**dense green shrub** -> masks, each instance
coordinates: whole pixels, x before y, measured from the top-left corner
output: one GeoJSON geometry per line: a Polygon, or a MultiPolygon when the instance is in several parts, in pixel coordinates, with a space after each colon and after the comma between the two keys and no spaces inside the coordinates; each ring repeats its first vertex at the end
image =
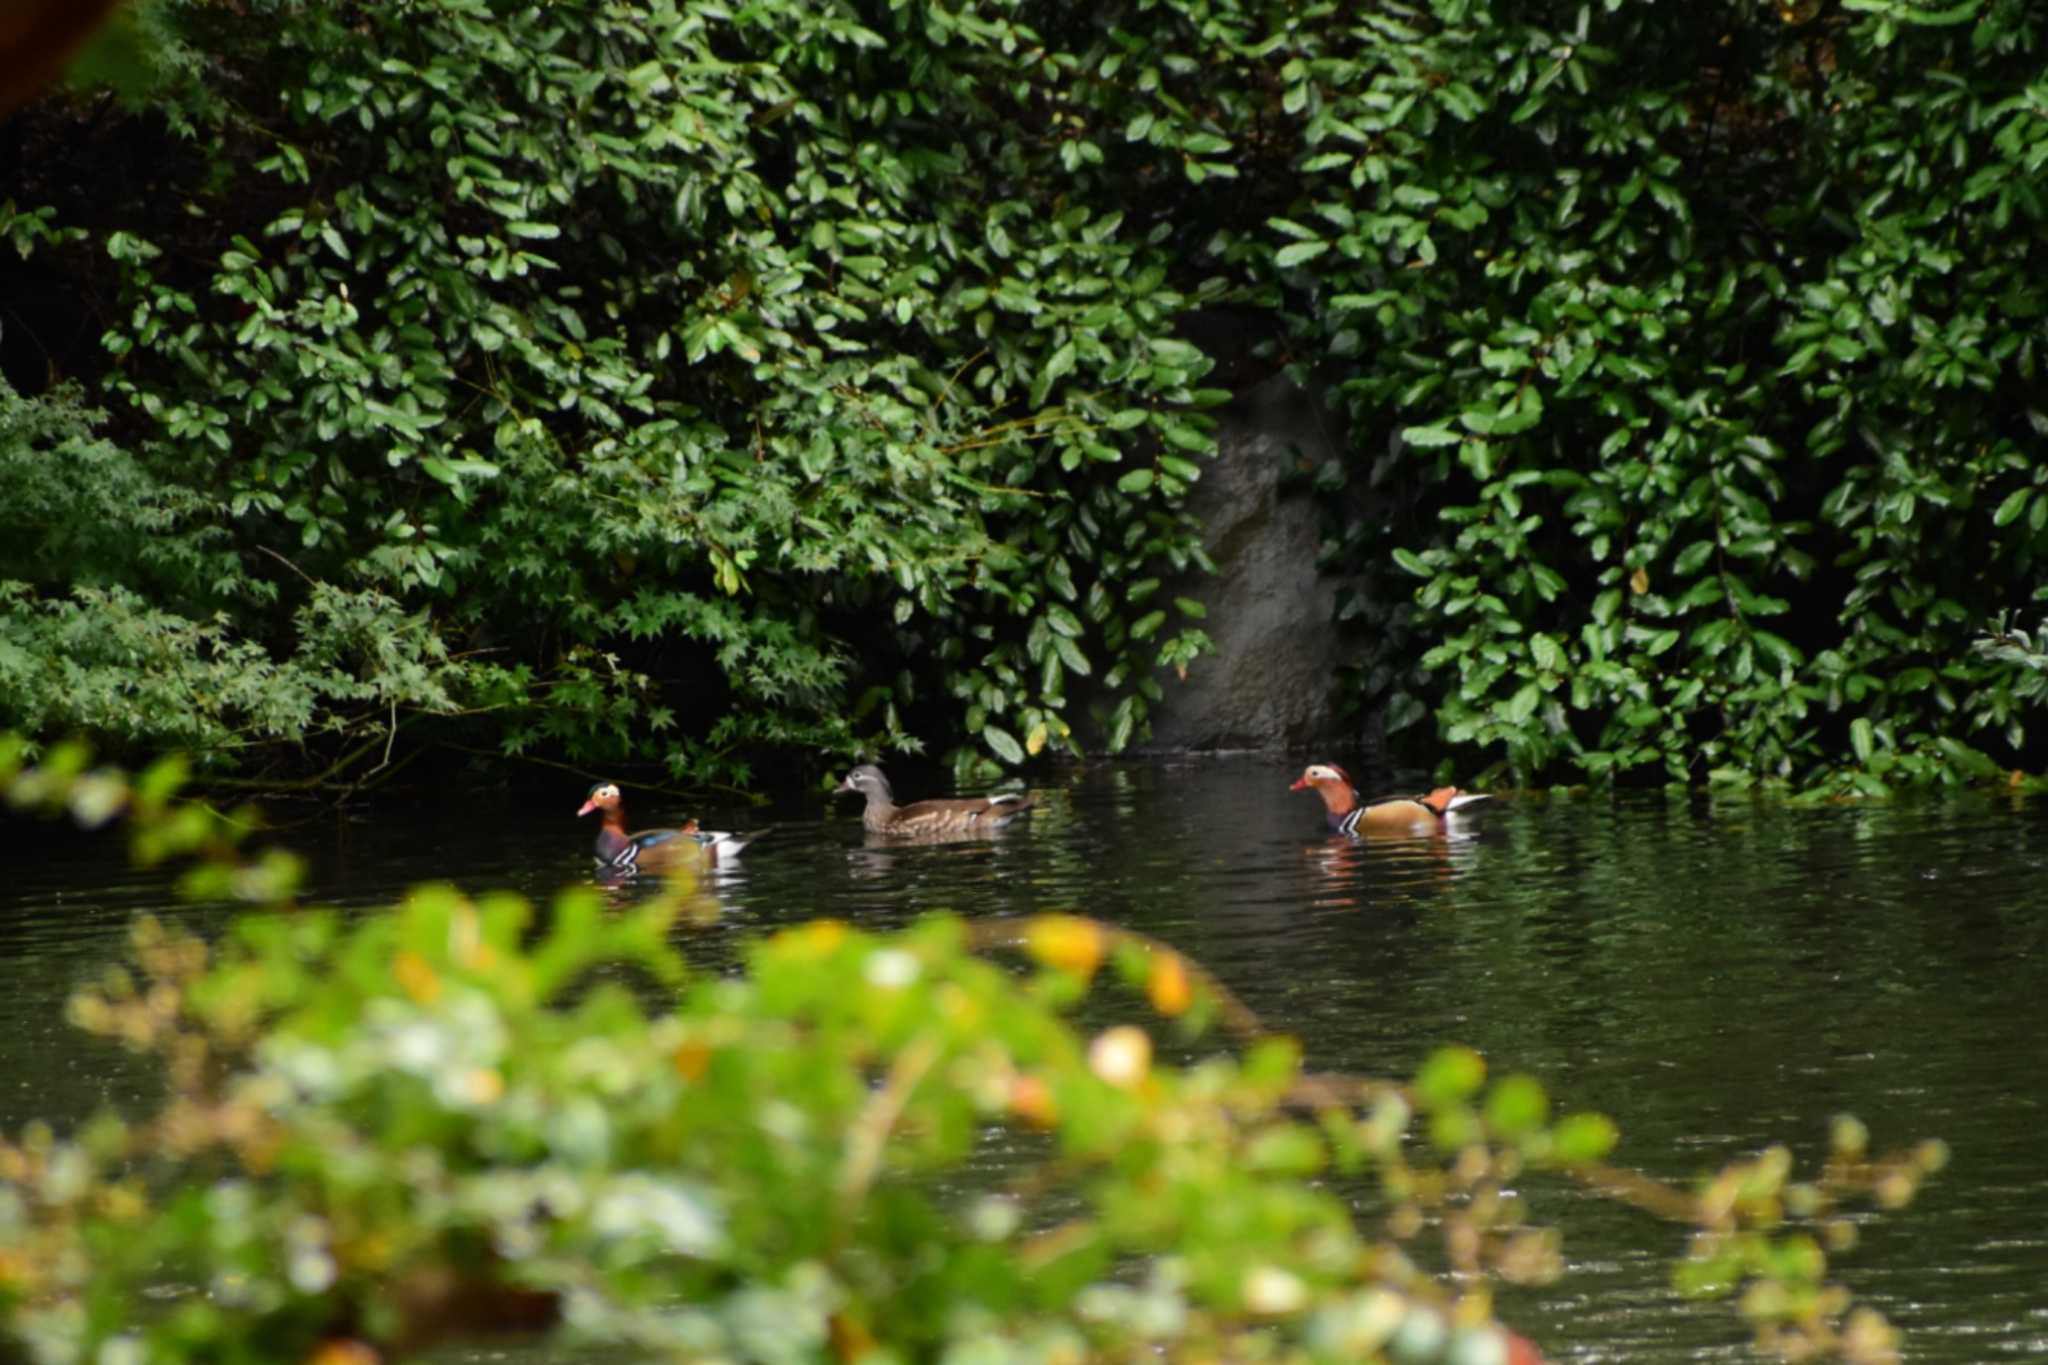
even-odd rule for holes
{"type": "MultiPolygon", "coordinates": [[[[1201,653],[1200,603],[1163,601],[1162,580],[1203,560],[1182,501],[1212,438],[1189,311],[1224,304],[1343,412],[1351,454],[1317,475],[1336,512],[1329,553],[1365,652],[1356,690],[1416,756],[1502,761],[1514,774],[1851,784],[1981,776],[2038,756],[2024,671],[1968,645],[1995,617],[2036,597],[2048,524],[2038,407],[2045,24],[2019,0],[1642,3],[1143,4],[853,8],[817,0],[742,9],[597,0],[516,9],[467,0],[238,6],[155,0],[149,32],[178,32],[149,113],[120,117],[60,98],[14,120],[18,192],[0,227],[85,300],[105,351],[56,347],[112,415],[104,433],[167,498],[208,508],[225,631],[292,669],[313,584],[333,585],[364,615],[419,623],[438,694],[404,684],[317,698],[297,729],[379,733],[436,711],[505,745],[612,758],[655,735],[677,772],[736,771],[762,742],[877,749],[941,733],[1004,761],[1071,746],[1083,689],[1112,750],[1142,730],[1159,673],[1201,653]]],[[[58,581],[10,609],[32,614],[68,597],[58,581]]]]}
{"type": "Polygon", "coordinates": [[[0,711],[34,733],[92,733],[139,749],[175,746],[215,757],[263,741],[298,740],[341,725],[352,707],[454,712],[456,692],[473,686],[482,670],[458,668],[424,616],[373,589],[348,591],[330,583],[308,583],[290,613],[294,652],[281,659],[238,629],[227,605],[271,600],[274,586],[249,577],[207,500],[188,486],[162,482],[129,453],[92,434],[100,415],[82,407],[67,388],[25,399],[0,381],[0,569],[0,711]]]}
{"type": "Polygon", "coordinates": [[[234,603],[237,624],[274,650],[314,584],[340,584],[426,615],[461,706],[502,708],[504,743],[615,757],[649,732],[674,730],[670,766],[704,775],[744,741],[906,746],[901,709],[943,691],[952,727],[1006,761],[1071,744],[1070,680],[1100,684],[1112,749],[1141,727],[1156,668],[1184,666],[1205,643],[1154,600],[1162,575],[1201,560],[1181,500],[1211,437],[1194,410],[1223,396],[1192,387],[1209,363],[1171,330],[1186,301],[1169,279],[1172,237],[1099,196],[1068,196],[1074,162],[1035,50],[1002,22],[895,13],[885,35],[822,3],[735,12],[594,2],[521,9],[439,0],[381,7],[284,6],[255,17],[194,6],[187,31],[220,91],[187,101],[200,151],[131,186],[126,201],[66,204],[59,223],[88,215],[92,238],[24,249],[110,257],[106,397],[140,419],[116,423],[150,477],[208,501],[256,580],[234,603]]]}
{"type": "Polygon", "coordinates": [[[1072,915],[973,923],[938,916],[888,935],[821,920],[761,938],[733,973],[693,975],[675,950],[679,916],[700,908],[688,878],[620,905],[590,887],[565,891],[544,914],[519,897],[420,887],[387,914],[349,915],[290,905],[297,867],[285,854],[248,866],[235,853],[240,823],[174,799],[178,770],[161,766],[132,785],[61,747],[42,768],[19,767],[20,744],[0,737],[0,800],[100,823],[124,809],[146,857],[189,859],[188,892],[240,898],[249,908],[214,943],[143,920],[130,962],[73,997],[72,1021],[159,1061],[166,1091],[158,1108],[0,1138],[0,1354],[43,1362],[281,1360],[359,1365],[485,1334],[550,1330],[592,1349],[686,1361],[1287,1360],[1523,1365],[1534,1357],[1493,1320],[1495,1286],[1551,1282],[1565,1263],[1542,1207],[1587,1208],[1564,1178],[1683,1227],[1680,1288],[1737,1303],[1767,1357],[1896,1365],[1896,1333],[1831,1277],[1831,1255],[1854,1244],[1864,1201],[1896,1209],[1943,1160],[1940,1144],[1876,1157],[1860,1123],[1837,1120],[1829,1159],[1809,1180],[1774,1146],[1678,1189],[1604,1163],[1618,1133],[1597,1113],[1556,1114],[1541,1085],[1456,1046],[1435,1051],[1406,1083],[1309,1071],[1295,1040],[1267,1033],[1223,988],[1169,947],[1072,915]]]}
{"type": "Polygon", "coordinates": [[[1833,768],[1861,792],[1896,781],[1983,776],[2031,754],[2013,688],[2024,676],[1968,649],[1991,617],[2039,596],[2048,525],[2039,409],[2044,201],[2031,184],[2048,153],[2039,10],[2000,0],[1936,10],[1905,3],[1494,5],[1444,0],[1425,9],[1379,8],[1356,32],[1303,24],[1265,58],[1300,133],[1299,188],[1236,256],[1281,267],[1274,292],[1294,323],[1293,347],[1323,368],[1355,423],[1357,499],[1335,554],[1364,572],[1352,609],[1379,644],[1366,683],[1397,728],[1434,713],[1442,740],[1500,753],[1521,777],[1563,772],[1810,784],[1833,768]]]}

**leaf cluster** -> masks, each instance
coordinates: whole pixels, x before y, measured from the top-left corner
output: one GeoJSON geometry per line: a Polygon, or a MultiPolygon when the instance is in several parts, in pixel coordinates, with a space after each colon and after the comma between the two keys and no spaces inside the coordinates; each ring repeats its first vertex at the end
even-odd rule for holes
{"type": "MultiPolygon", "coordinates": [[[[104,436],[216,564],[167,588],[122,569],[151,610],[216,592],[228,634],[291,670],[312,585],[369,601],[438,640],[441,683],[313,699],[290,736],[463,725],[505,748],[613,759],[653,740],[676,773],[740,775],[765,744],[879,751],[943,734],[963,762],[1124,745],[1142,734],[1162,681],[1203,653],[1202,604],[1162,586],[1208,564],[1185,500],[1213,443],[1211,360],[1187,340],[1202,309],[1261,319],[1267,359],[1335,400],[1348,450],[1313,480],[1333,501],[1328,553],[1365,652],[1353,692],[1418,752],[1494,756],[1518,778],[1663,779],[1876,794],[1903,783],[1978,780],[2039,757],[2034,692],[1972,638],[2038,596],[2048,523],[2039,403],[2043,19],[2020,0],[1689,5],[1413,0],[1374,6],[976,4],[860,12],[806,0],[767,9],[594,0],[513,10],[473,0],[223,7],[155,3],[151,30],[178,34],[150,110],[61,164],[34,162],[0,230],[93,302],[89,397],[109,412],[104,436]]],[[[75,101],[25,114],[27,139],[80,132],[75,101]]]]}
{"type": "Polygon", "coordinates": [[[1397,731],[1434,715],[1437,741],[1501,756],[1514,775],[1758,783],[1876,796],[1899,784],[1980,780],[2040,755],[2020,677],[1969,648],[1988,622],[2040,596],[2048,533],[2038,403],[2044,201],[2030,187],[2048,151],[2039,115],[2040,15],[2002,0],[1937,11],[1914,5],[1498,5],[1480,1],[1383,8],[1352,29],[1305,24],[1276,35],[1266,60],[1280,91],[1299,188],[1231,253],[1267,278],[1300,369],[1331,384],[1355,431],[1330,553],[1356,575],[1347,613],[1371,632],[1359,685],[1397,731]]]}
{"type": "Polygon", "coordinates": [[[1173,229],[1071,185],[1091,158],[1055,90],[1075,60],[1015,16],[889,14],[881,32],[826,4],[732,11],[599,1],[513,11],[464,0],[394,6],[279,6],[243,16],[184,11],[184,43],[208,63],[207,87],[178,106],[198,149],[115,203],[71,201],[56,244],[48,206],[4,216],[18,245],[101,277],[105,396],[126,457],[158,486],[205,507],[245,582],[223,585],[231,632],[287,667],[304,603],[321,588],[377,597],[432,636],[442,685],[397,693],[363,670],[364,705],[322,696],[292,732],[383,723],[370,691],[412,713],[480,716],[510,751],[545,745],[585,759],[621,757],[654,735],[677,773],[733,774],[762,741],[849,750],[913,746],[912,711],[1002,761],[1076,747],[1082,683],[1112,750],[1142,733],[1160,667],[1182,668],[1207,646],[1198,626],[1151,601],[1164,577],[1205,563],[1183,501],[1211,444],[1205,357],[1173,331],[1193,295],[1178,283],[1173,229]]]}

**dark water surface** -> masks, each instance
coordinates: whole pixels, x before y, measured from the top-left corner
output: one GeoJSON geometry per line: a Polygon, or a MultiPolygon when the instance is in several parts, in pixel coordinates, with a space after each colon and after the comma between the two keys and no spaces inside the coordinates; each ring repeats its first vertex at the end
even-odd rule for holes
{"type": "MultiPolygon", "coordinates": [[[[1272,1025],[1300,1035],[1316,1068],[1405,1076],[1433,1044],[1460,1040],[1481,1050],[1495,1069],[1535,1072],[1565,1109],[1604,1109],[1623,1129],[1618,1161],[1678,1179],[1782,1139],[1810,1161],[1837,1112],[1859,1114],[1880,1150],[1939,1135],[1954,1157],[1914,1205],[1871,1226],[1836,1275],[1906,1330],[1909,1361],[2048,1360],[2048,808],[1975,795],[1896,805],[1805,810],[1697,798],[1500,802],[1459,839],[1364,843],[1322,837],[1319,803],[1285,789],[1295,769],[1280,761],[1236,759],[1175,765],[1100,767],[1047,778],[1048,806],[998,843],[868,848],[852,802],[690,812],[643,800],[636,824],[698,813],[710,828],[776,828],[712,886],[724,912],[712,928],[679,930],[686,952],[722,964],[745,936],[821,915],[886,927],[938,908],[976,915],[1074,908],[1157,936],[1200,959],[1272,1025]]],[[[113,844],[0,850],[0,1128],[43,1114],[63,1121],[147,1091],[139,1068],[62,1022],[67,991],[118,958],[128,917],[169,903],[160,880],[127,873],[113,844]]],[[[1547,1195],[1536,1212],[1565,1229],[1569,1273],[1557,1287],[1507,1301],[1511,1316],[1559,1360],[1654,1362],[1748,1359],[1743,1329],[1727,1306],[1685,1304],[1664,1287],[1684,1232],[1574,1193],[1547,1195]]],[[[546,895],[587,874],[592,825],[570,817],[582,793],[573,782],[546,808],[457,798],[436,809],[335,817],[285,836],[312,864],[312,900],[369,907],[426,878],[546,895]]]]}

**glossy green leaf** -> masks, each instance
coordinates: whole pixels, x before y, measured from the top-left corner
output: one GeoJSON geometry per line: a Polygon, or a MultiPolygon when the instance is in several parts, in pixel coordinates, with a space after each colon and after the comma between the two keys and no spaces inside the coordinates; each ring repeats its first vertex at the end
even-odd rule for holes
{"type": "Polygon", "coordinates": [[[1026,756],[1023,747],[1014,736],[1000,727],[990,725],[981,730],[982,738],[988,745],[1004,762],[1014,765],[1023,763],[1026,756]]]}

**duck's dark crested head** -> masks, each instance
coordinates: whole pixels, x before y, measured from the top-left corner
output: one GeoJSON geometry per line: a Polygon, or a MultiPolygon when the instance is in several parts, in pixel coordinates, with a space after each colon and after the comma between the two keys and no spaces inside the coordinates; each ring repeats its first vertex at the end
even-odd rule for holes
{"type": "Polygon", "coordinates": [[[613,810],[619,806],[621,799],[621,791],[616,784],[608,781],[600,781],[590,788],[582,805],[577,812],[579,818],[596,810],[613,810]]]}
{"type": "Polygon", "coordinates": [[[892,790],[880,768],[870,763],[854,767],[835,790],[835,794],[859,793],[888,800],[892,799],[892,790]]]}

